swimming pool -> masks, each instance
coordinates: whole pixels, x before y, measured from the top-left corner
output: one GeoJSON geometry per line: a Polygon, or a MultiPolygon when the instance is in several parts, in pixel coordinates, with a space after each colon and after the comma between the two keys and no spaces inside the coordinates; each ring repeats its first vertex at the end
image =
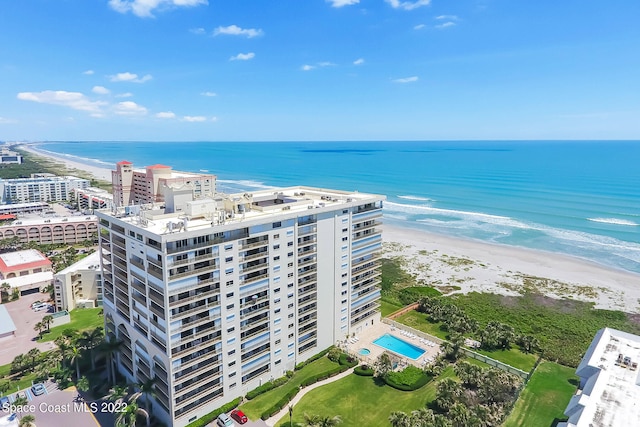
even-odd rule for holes
{"type": "Polygon", "coordinates": [[[425,353],[425,350],[389,334],[386,334],[372,342],[377,345],[390,351],[413,360],[417,359],[425,353]]]}
{"type": "Polygon", "coordinates": [[[370,350],[366,348],[362,348],[357,352],[361,355],[368,355],[370,354],[370,350]]]}

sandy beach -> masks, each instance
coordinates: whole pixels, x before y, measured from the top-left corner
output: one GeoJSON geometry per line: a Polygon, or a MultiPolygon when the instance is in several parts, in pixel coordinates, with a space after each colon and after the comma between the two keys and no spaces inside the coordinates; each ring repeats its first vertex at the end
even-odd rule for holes
{"type": "MultiPolygon", "coordinates": [[[[625,271],[612,269],[574,257],[558,254],[462,239],[385,225],[383,232],[385,257],[400,257],[403,267],[418,278],[422,283],[440,288],[444,292],[487,292],[509,295],[518,295],[528,290],[556,298],[571,298],[595,303],[595,307],[640,313],[640,275],[625,271]]],[[[52,158],[68,167],[87,171],[97,179],[111,182],[111,173],[109,169],[84,164],[62,156],[57,156],[29,145],[22,145],[21,148],[36,155],[52,158]]]]}
{"type": "Polygon", "coordinates": [[[40,149],[31,145],[26,144],[16,147],[18,148],[38,156],[50,158],[64,164],[67,168],[83,170],[89,173],[94,177],[99,180],[111,182],[111,170],[107,168],[103,168],[86,164],[76,161],[64,156],[54,154],[40,149]]]}
{"type": "Polygon", "coordinates": [[[518,295],[528,290],[556,298],[568,298],[594,302],[596,307],[640,313],[640,275],[625,271],[612,269],[571,256],[461,239],[385,225],[383,234],[385,257],[400,257],[404,269],[415,275],[422,283],[440,288],[443,292],[488,292],[507,295],[518,295]]]}

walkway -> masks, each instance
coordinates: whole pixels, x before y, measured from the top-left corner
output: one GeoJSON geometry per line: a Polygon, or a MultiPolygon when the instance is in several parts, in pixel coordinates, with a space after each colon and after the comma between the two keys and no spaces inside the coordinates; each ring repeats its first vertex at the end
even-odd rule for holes
{"type": "MultiPolygon", "coordinates": [[[[265,421],[268,427],[273,427],[282,418],[289,414],[289,406],[293,406],[299,402],[308,392],[316,388],[330,383],[341,379],[353,373],[353,368],[351,368],[346,371],[337,375],[318,382],[314,384],[304,388],[300,390],[296,396],[280,411],[275,415],[266,420],[265,421]]],[[[294,410],[295,413],[295,407],[294,410]]]]}

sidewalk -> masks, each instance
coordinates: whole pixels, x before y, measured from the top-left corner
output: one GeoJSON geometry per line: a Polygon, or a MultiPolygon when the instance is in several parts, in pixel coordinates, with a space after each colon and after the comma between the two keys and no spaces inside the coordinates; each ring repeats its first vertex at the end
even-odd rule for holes
{"type": "Polygon", "coordinates": [[[346,371],[337,375],[318,382],[302,389],[299,392],[284,408],[275,415],[266,420],[265,421],[268,427],[273,427],[282,418],[289,413],[289,406],[293,406],[299,402],[308,392],[316,388],[344,378],[349,375],[353,373],[353,368],[351,368],[346,371]]]}

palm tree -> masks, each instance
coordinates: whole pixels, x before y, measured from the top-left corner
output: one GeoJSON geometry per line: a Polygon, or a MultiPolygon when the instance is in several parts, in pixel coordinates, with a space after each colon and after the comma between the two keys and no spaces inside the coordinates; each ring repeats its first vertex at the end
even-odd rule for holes
{"type": "Polygon", "coordinates": [[[6,298],[8,300],[9,295],[9,291],[11,288],[11,286],[6,282],[2,282],[4,283],[0,284],[1,294],[0,302],[4,302],[6,298]]]}
{"type": "Polygon", "coordinates": [[[412,411],[411,418],[412,426],[429,427],[433,425],[434,421],[434,416],[435,416],[434,412],[430,409],[424,408],[420,408],[422,409],[412,411]]]}
{"type": "Polygon", "coordinates": [[[84,331],[79,339],[79,341],[82,346],[90,351],[90,354],[92,371],[95,371],[95,362],[94,349],[102,342],[103,338],[103,327],[98,327],[90,331],[84,331]]]}
{"type": "Polygon", "coordinates": [[[17,407],[28,405],[29,402],[27,398],[23,396],[19,397],[18,397],[14,400],[13,404],[17,407]]]}
{"type": "Polygon", "coordinates": [[[24,354],[20,354],[16,356],[12,362],[11,367],[11,371],[14,372],[20,372],[24,371],[27,362],[26,358],[24,354]]]}
{"type": "Polygon", "coordinates": [[[19,427],[36,427],[35,420],[35,416],[29,414],[22,417],[19,422],[19,427]]]}
{"type": "Polygon", "coordinates": [[[470,418],[470,414],[469,410],[466,405],[460,403],[456,403],[450,408],[449,415],[450,418],[453,423],[454,427],[467,427],[469,418],[470,418]]]}
{"type": "Polygon", "coordinates": [[[317,415],[308,415],[306,412],[304,415],[304,426],[309,427],[317,427],[320,417],[317,415]]]}
{"type": "Polygon", "coordinates": [[[147,426],[149,423],[149,413],[145,410],[139,407],[136,402],[129,402],[125,410],[119,413],[115,421],[115,427],[135,427],[137,424],[137,420],[138,416],[144,416],[147,422],[147,426]]]}
{"type": "Polygon", "coordinates": [[[109,394],[103,398],[114,402],[120,402],[124,401],[128,394],[128,389],[129,388],[118,385],[115,386],[109,390],[109,394]]]}
{"type": "Polygon", "coordinates": [[[107,369],[108,379],[112,379],[112,385],[116,386],[116,371],[114,367],[114,357],[121,349],[123,342],[118,340],[114,337],[110,337],[110,339],[104,341],[100,344],[99,349],[100,353],[104,355],[107,359],[107,369]]]}
{"type": "Polygon", "coordinates": [[[26,357],[28,357],[31,359],[31,363],[32,373],[35,369],[36,363],[36,358],[40,355],[41,351],[37,348],[33,348],[27,352],[26,357]]]}
{"type": "Polygon", "coordinates": [[[380,355],[376,361],[374,365],[375,370],[378,377],[385,377],[392,369],[392,363],[389,355],[385,352],[380,355]]]}
{"type": "Polygon", "coordinates": [[[74,346],[70,347],[69,355],[70,359],[69,358],[70,363],[74,363],[75,361],[76,373],[76,379],[80,379],[80,375],[79,360],[83,353],[81,348],[77,346],[74,346]]]}
{"type": "Polygon", "coordinates": [[[318,422],[318,427],[334,427],[342,423],[342,420],[340,416],[337,415],[332,417],[328,416],[320,417],[319,424],[318,422]]]}
{"type": "Polygon", "coordinates": [[[42,323],[47,329],[47,331],[50,331],[50,326],[52,322],[53,324],[53,316],[51,315],[45,315],[42,319],[42,323]]]}
{"type": "Polygon", "coordinates": [[[392,426],[393,427],[411,427],[411,419],[406,413],[398,411],[393,411],[390,415],[388,419],[392,426]]]}
{"type": "MultiPolygon", "coordinates": [[[[150,415],[152,412],[152,402],[151,398],[155,398],[156,396],[154,384],[155,384],[155,379],[151,379],[136,385],[135,386],[138,390],[129,397],[129,402],[138,402],[139,398],[142,397],[145,403],[146,410],[150,415]]],[[[150,420],[147,416],[147,427],[149,426],[150,420]]]]}
{"type": "Polygon", "coordinates": [[[43,322],[37,322],[34,327],[34,330],[38,332],[38,337],[39,339],[42,335],[42,332],[45,328],[43,322]]]}
{"type": "Polygon", "coordinates": [[[439,408],[446,412],[455,404],[458,398],[462,395],[462,391],[459,383],[451,378],[447,378],[438,383],[436,390],[436,403],[439,408]]]}

